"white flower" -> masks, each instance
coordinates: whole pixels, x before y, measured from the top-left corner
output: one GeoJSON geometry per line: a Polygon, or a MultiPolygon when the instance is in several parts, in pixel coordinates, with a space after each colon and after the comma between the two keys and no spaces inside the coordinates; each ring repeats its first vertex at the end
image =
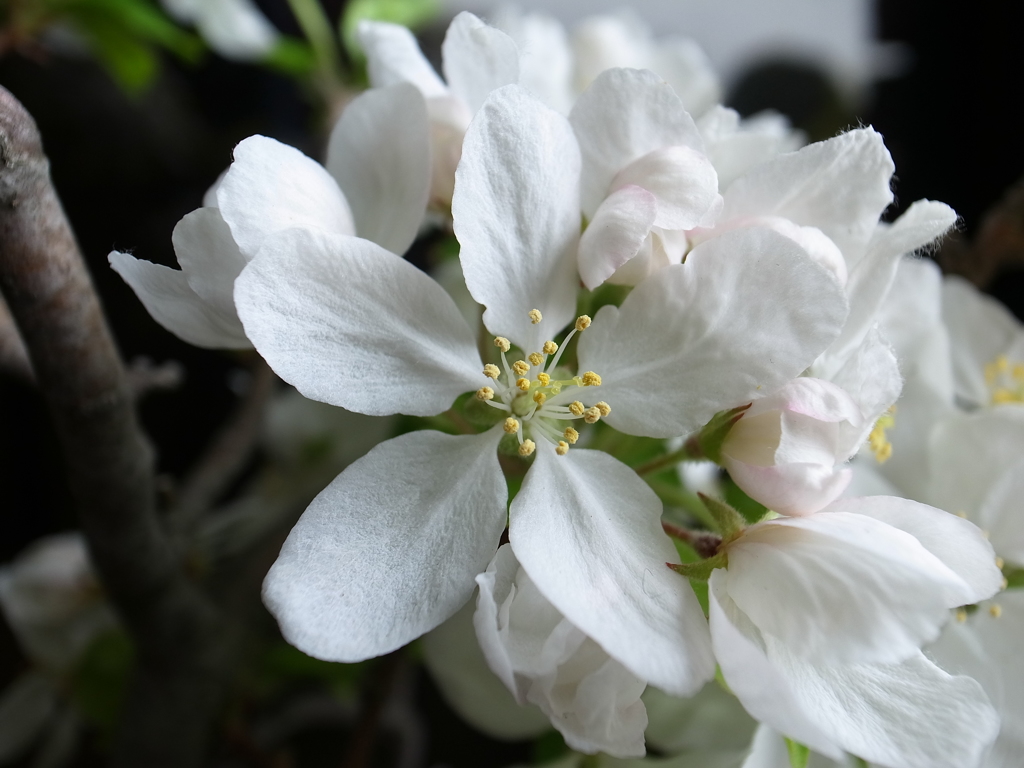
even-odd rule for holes
{"type": "Polygon", "coordinates": [[[501,546],[486,571],[475,579],[480,589],[474,622],[481,647],[491,668],[521,704],[534,703],[549,717],[552,725],[559,730],[571,748],[588,753],[604,752],[617,757],[644,756],[644,730],[647,725],[646,709],[639,699],[647,684],[603,650],[601,646],[570,622],[547,600],[516,559],[509,544],[501,546]]]}
{"type": "Polygon", "coordinates": [[[775,393],[754,401],[729,431],[721,447],[722,463],[738,486],[753,498],[774,511],[786,515],[804,515],[817,512],[840,495],[850,481],[850,470],[837,468],[857,451],[861,438],[862,415],[857,405],[843,389],[829,382],[803,376],[788,383],[775,393]]]}
{"type": "Polygon", "coordinates": [[[793,129],[785,116],[771,112],[762,112],[742,120],[735,110],[717,104],[705,112],[696,122],[705,144],[705,151],[717,171],[720,190],[725,191],[732,182],[756,165],[782,153],[798,150],[806,142],[803,133],[793,129]]]}
{"type": "Polygon", "coordinates": [[[578,152],[569,122],[512,85],[491,95],[467,133],[452,210],[467,284],[474,297],[488,307],[482,318],[504,351],[512,341],[526,354],[523,360],[484,369],[473,334],[444,290],[416,268],[369,241],[312,229],[292,229],[270,239],[237,279],[235,296],[248,336],[278,373],[309,397],[370,414],[434,415],[447,409],[458,394],[475,390],[507,420],[482,434],[456,436],[416,431],[383,443],[343,472],[310,506],[291,534],[265,583],[265,598],[289,640],[311,655],[336,660],[357,660],[395,649],[446,620],[471,596],[475,578],[492,558],[506,521],[507,490],[495,450],[507,431],[522,440],[520,454],[535,456],[507,515],[511,546],[541,593],[560,613],[638,677],[675,694],[693,693],[713,672],[704,620],[689,586],[663,566],[678,557],[660,525],[661,502],[632,470],[601,451],[570,449],[570,425],[600,419],[627,433],[661,437],[689,432],[724,407],[747,402],[760,387],[770,392],[803,369],[835,335],[846,313],[839,287],[796,246],[773,233],[754,229],[724,237],[636,288],[620,308],[603,307],[579,341],[580,377],[561,377],[551,337],[573,318],[576,294],[574,255],[579,231],[578,152]],[[774,290],[794,299],[781,308],[758,300],[774,290]]]}
{"type": "Polygon", "coordinates": [[[925,658],[918,647],[936,637],[951,608],[984,599],[998,591],[1001,580],[990,546],[975,526],[961,519],[911,501],[885,497],[840,500],[813,516],[772,520],[755,525],[727,544],[728,570],[716,569],[710,579],[711,629],[715,654],[727,683],[754,718],[835,760],[845,751],[881,764],[925,768],[974,765],[998,729],[998,720],[979,684],[967,677],[951,677],[925,658]]]}
{"type": "Polygon", "coordinates": [[[413,84],[426,99],[429,122],[430,155],[433,165],[430,197],[431,207],[446,212],[451,204],[454,187],[455,171],[461,157],[463,138],[471,120],[493,89],[519,82],[519,51],[512,39],[503,32],[486,24],[469,12],[461,12],[452,20],[442,45],[444,83],[423,55],[413,35],[406,27],[389,23],[363,20],[359,27],[359,41],[367,56],[370,83],[374,86],[384,86],[405,82],[413,84]]]}
{"type": "Polygon", "coordinates": [[[425,211],[430,180],[426,109],[420,94],[406,83],[365,92],[350,103],[330,136],[326,168],[291,147],[262,136],[252,136],[235,147],[234,162],[204,200],[205,206],[185,216],[176,226],[172,238],[181,270],[175,270],[114,251],[108,260],[160,324],[190,344],[213,348],[242,348],[251,346],[239,321],[232,294],[235,279],[271,234],[296,226],[367,238],[397,253],[403,253],[414,240],[425,211]]]}
{"type": "Polygon", "coordinates": [[[616,68],[602,73],[580,97],[569,117],[582,151],[581,197],[583,214],[590,220],[579,244],[579,269],[583,284],[592,289],[609,279],[613,282],[636,285],[653,271],[682,261],[687,238],[681,231],[711,224],[721,206],[716,171],[704,153],[703,139],[673,89],[651,72],[616,68]]]}
{"type": "Polygon", "coordinates": [[[279,33],[260,11],[252,0],[160,0],[165,10],[180,22],[187,24],[195,24],[200,34],[213,50],[226,58],[243,61],[260,60],[270,53],[279,40],[279,33]]]}

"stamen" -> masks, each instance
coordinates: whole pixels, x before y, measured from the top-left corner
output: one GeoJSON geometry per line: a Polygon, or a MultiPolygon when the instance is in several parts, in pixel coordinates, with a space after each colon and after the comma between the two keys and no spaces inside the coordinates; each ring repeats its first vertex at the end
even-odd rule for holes
{"type": "Polygon", "coordinates": [[[555,450],[557,455],[562,456],[566,455],[569,450],[569,444],[564,441],[559,441],[556,446],[555,450]]]}
{"type": "Polygon", "coordinates": [[[549,340],[544,343],[542,349],[543,353],[547,355],[551,355],[555,353],[558,349],[558,345],[554,342],[549,340]]]}
{"type": "Polygon", "coordinates": [[[599,401],[593,406],[600,411],[602,417],[606,417],[610,414],[611,410],[610,406],[604,401],[599,401]]]}
{"type": "Polygon", "coordinates": [[[886,433],[886,429],[893,427],[895,422],[894,418],[895,408],[891,407],[888,411],[881,416],[876,422],[869,435],[868,439],[869,445],[878,463],[883,463],[891,457],[893,448],[891,443],[887,438],[886,433]]]}
{"type": "Polygon", "coordinates": [[[500,374],[500,369],[496,365],[492,364],[488,364],[484,366],[483,373],[486,377],[490,378],[495,380],[499,378],[500,374]]]}
{"type": "Polygon", "coordinates": [[[576,321],[574,326],[576,331],[582,331],[586,329],[590,326],[592,321],[590,317],[584,314],[578,317],[576,321]]]}
{"type": "Polygon", "coordinates": [[[526,457],[532,455],[536,448],[536,444],[531,439],[526,439],[519,447],[518,452],[520,456],[526,457]]]}
{"type": "Polygon", "coordinates": [[[563,432],[563,436],[568,443],[572,444],[576,444],[579,438],[579,434],[576,430],[571,427],[567,427],[563,432]]]}
{"type": "Polygon", "coordinates": [[[543,405],[547,398],[547,397],[542,391],[537,391],[533,396],[533,400],[539,406],[543,405]]]}
{"type": "Polygon", "coordinates": [[[537,309],[531,309],[528,314],[532,324],[539,324],[542,320],[542,313],[537,309]]]}
{"type": "Polygon", "coordinates": [[[530,388],[530,381],[525,378],[519,378],[516,382],[516,386],[519,390],[523,392],[527,392],[530,388]]]}
{"type": "Polygon", "coordinates": [[[516,419],[512,417],[507,417],[503,425],[503,429],[506,434],[516,434],[519,430],[520,426],[520,422],[516,419]]]}
{"type": "Polygon", "coordinates": [[[592,371],[587,371],[582,376],[582,386],[601,386],[602,382],[601,376],[592,371]]]}
{"type": "Polygon", "coordinates": [[[583,418],[586,423],[591,424],[597,423],[601,417],[601,411],[596,406],[586,409],[584,412],[583,418]]]}
{"type": "Polygon", "coordinates": [[[477,399],[483,401],[488,401],[493,399],[494,395],[494,391],[491,387],[485,386],[476,391],[476,395],[477,399]]]}
{"type": "Polygon", "coordinates": [[[529,355],[528,358],[532,366],[536,367],[542,365],[544,358],[540,353],[534,352],[529,355]]]}
{"type": "Polygon", "coordinates": [[[545,373],[540,373],[537,375],[537,379],[541,385],[545,387],[550,384],[551,378],[549,374],[545,373]]]}
{"type": "Polygon", "coordinates": [[[964,623],[967,621],[968,615],[967,611],[963,608],[958,608],[955,614],[956,621],[959,623],[964,623]]]}
{"type": "Polygon", "coordinates": [[[585,408],[584,404],[578,400],[568,404],[569,412],[576,416],[580,416],[584,414],[585,408]]]}
{"type": "Polygon", "coordinates": [[[997,556],[995,560],[996,567],[1001,570],[1005,566],[1005,562],[1003,558],[997,556]]]}
{"type": "Polygon", "coordinates": [[[504,337],[499,337],[494,338],[494,345],[500,349],[504,353],[510,351],[511,345],[508,339],[504,337]]]}
{"type": "Polygon", "coordinates": [[[1002,614],[1002,607],[998,604],[992,604],[989,608],[989,612],[992,617],[996,619],[1000,618],[1002,614]]]}
{"type": "Polygon", "coordinates": [[[529,372],[530,368],[530,364],[523,360],[519,360],[512,364],[512,369],[519,377],[525,376],[529,372]]]}

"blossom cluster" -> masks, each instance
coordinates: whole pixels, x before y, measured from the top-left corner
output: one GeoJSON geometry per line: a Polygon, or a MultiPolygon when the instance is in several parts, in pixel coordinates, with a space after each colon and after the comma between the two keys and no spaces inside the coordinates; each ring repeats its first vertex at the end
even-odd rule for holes
{"type": "Polygon", "coordinates": [[[1024,535],[1014,511],[1024,395],[1020,332],[1010,319],[959,282],[942,283],[928,263],[910,257],[952,228],[957,215],[945,204],[920,200],[888,224],[894,164],[878,132],[861,127],[808,146],[778,117],[744,119],[717,103],[718,87],[699,51],[686,40],[652,41],[619,20],[591,19],[570,45],[562,29],[544,17],[505,15],[494,27],[465,12],[454,19],[443,44],[443,80],[404,27],[369,21],[359,28],[372,87],[350,102],[331,134],[324,165],[272,139],[254,135],[237,145],[230,168],[172,234],[180,271],[114,252],[109,260],[159,323],[190,343],[213,348],[252,348],[306,397],[369,416],[443,417],[447,431],[415,427],[377,445],[321,491],[292,531],[264,582],[264,600],[290,643],[317,658],[352,663],[393,651],[426,634],[427,660],[456,707],[484,729],[514,738],[554,725],[576,752],[641,758],[647,738],[680,750],[688,697],[727,697],[723,713],[747,737],[737,748],[748,766],[771,765],[785,742],[840,762],[847,755],[891,768],[1007,764],[1024,730],[1012,717],[1022,688],[986,672],[1021,621],[1002,569],[1024,562],[1024,535]],[[680,488],[676,463],[713,461],[759,512],[751,518],[711,492],[672,518],[658,484],[680,488]],[[451,228],[460,249],[455,285],[439,282],[402,257],[425,227],[451,228]],[[643,444],[659,453],[648,465],[629,461],[625,446],[643,444]]]}

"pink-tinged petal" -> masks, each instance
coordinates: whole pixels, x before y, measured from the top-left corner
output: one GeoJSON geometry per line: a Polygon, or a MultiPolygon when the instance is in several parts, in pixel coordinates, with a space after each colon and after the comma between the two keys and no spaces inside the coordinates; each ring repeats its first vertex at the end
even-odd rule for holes
{"type": "Polygon", "coordinates": [[[444,74],[452,93],[465,102],[473,115],[479,110],[490,93],[500,87],[519,82],[519,51],[514,41],[507,34],[485,23],[471,13],[463,11],[454,18],[448,28],[442,47],[442,54],[444,74]]]}
{"type": "Polygon", "coordinates": [[[329,661],[353,662],[387,653],[408,643],[452,616],[472,595],[475,575],[483,570],[492,557],[505,524],[506,487],[496,453],[501,430],[474,436],[452,436],[430,431],[408,433],[379,445],[344,471],[311,503],[287,538],[263,585],[264,602],[277,619],[285,639],[307,654],[329,661]]]}
{"type": "Polygon", "coordinates": [[[477,115],[466,134],[452,205],[455,233],[461,245],[461,259],[468,289],[477,301],[487,307],[482,320],[492,333],[509,338],[526,352],[538,351],[545,340],[553,337],[574,317],[578,282],[575,259],[580,229],[579,192],[579,151],[567,119],[549,109],[518,86],[510,85],[493,92],[477,115]],[[535,326],[527,313],[536,307],[545,319],[535,326]]]}
{"type": "Polygon", "coordinates": [[[556,455],[551,445],[543,441],[537,448],[536,459],[510,509],[510,540],[515,553],[540,591],[565,617],[635,675],[675,695],[693,695],[713,674],[714,667],[705,619],[688,582],[666,567],[667,562],[679,562],[674,548],[660,527],[661,501],[631,469],[603,452],[572,449],[565,457],[556,455]]]}
{"type": "Polygon", "coordinates": [[[690,229],[702,224],[709,213],[721,206],[716,172],[710,161],[703,153],[685,146],[671,146],[654,150],[635,160],[619,172],[611,182],[611,190],[617,190],[629,185],[639,186],[654,194],[657,199],[657,214],[654,225],[667,229],[690,229]]]}
{"type": "Polygon", "coordinates": [[[581,185],[582,205],[584,213],[591,217],[611,189],[614,177],[632,163],[653,151],[675,146],[687,147],[703,153],[703,142],[692,119],[671,86],[655,74],[646,70],[610,69],[603,72],[578,99],[569,117],[578,138],[583,159],[581,185]]]}
{"type": "Polygon", "coordinates": [[[819,511],[838,498],[850,483],[851,473],[849,469],[836,469],[831,466],[809,463],[794,463],[765,466],[753,465],[723,454],[723,465],[734,482],[752,498],[774,511],[784,515],[808,515],[819,511]]]}
{"type": "Polygon", "coordinates": [[[658,204],[654,194],[638,186],[625,186],[608,196],[599,208],[580,239],[578,255],[578,266],[582,282],[591,291],[609,278],[623,265],[637,255],[649,235],[658,211],[658,204]]]}
{"type": "Polygon", "coordinates": [[[334,179],[321,165],[294,148],[264,136],[252,136],[242,141],[234,150],[234,160],[217,191],[218,207],[244,257],[248,260],[253,258],[270,235],[293,227],[310,228],[346,235],[356,234],[352,215],[344,195],[334,179]]]}
{"type": "Polygon", "coordinates": [[[800,377],[790,381],[774,393],[753,401],[752,405],[744,414],[743,418],[752,417],[774,410],[790,411],[808,416],[820,421],[829,422],[849,421],[854,422],[861,420],[861,415],[857,405],[843,389],[831,382],[811,377],[800,377]]]}
{"type": "Polygon", "coordinates": [[[473,334],[445,290],[417,268],[367,240],[311,230],[292,229],[273,237],[236,280],[235,302],[249,338],[275,371],[307,397],[369,415],[434,415],[449,408],[456,396],[485,384],[473,334]]]}
{"type": "Polygon", "coordinates": [[[397,24],[367,20],[359,22],[358,30],[359,42],[367,58],[367,67],[370,84],[374,87],[384,87],[407,81],[417,87],[426,98],[446,95],[448,90],[424,56],[413,34],[407,27],[397,24]]]}
{"type": "Polygon", "coordinates": [[[372,241],[398,255],[404,254],[415,239],[424,217],[431,184],[431,140],[425,101],[417,89],[409,83],[399,83],[388,87],[366,91],[355,98],[346,108],[333,131],[328,145],[326,166],[344,193],[351,210],[358,236],[372,241]]]}

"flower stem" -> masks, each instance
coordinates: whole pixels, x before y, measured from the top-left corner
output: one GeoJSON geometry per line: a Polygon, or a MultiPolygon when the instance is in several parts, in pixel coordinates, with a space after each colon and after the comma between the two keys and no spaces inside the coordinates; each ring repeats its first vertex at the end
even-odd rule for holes
{"type": "Polygon", "coordinates": [[[698,441],[695,437],[689,437],[684,442],[682,446],[677,450],[647,462],[635,468],[636,473],[642,476],[655,473],[684,461],[692,461],[701,460],[705,458],[698,441]]]}
{"type": "Polygon", "coordinates": [[[714,531],[717,527],[717,522],[700,500],[696,494],[662,481],[647,479],[648,484],[665,504],[682,509],[708,528],[714,531]]]}
{"type": "Polygon", "coordinates": [[[288,0],[289,5],[297,21],[313,50],[323,87],[329,90],[333,90],[341,85],[342,77],[341,61],[337,43],[332,26],[318,0],[288,0]]]}

